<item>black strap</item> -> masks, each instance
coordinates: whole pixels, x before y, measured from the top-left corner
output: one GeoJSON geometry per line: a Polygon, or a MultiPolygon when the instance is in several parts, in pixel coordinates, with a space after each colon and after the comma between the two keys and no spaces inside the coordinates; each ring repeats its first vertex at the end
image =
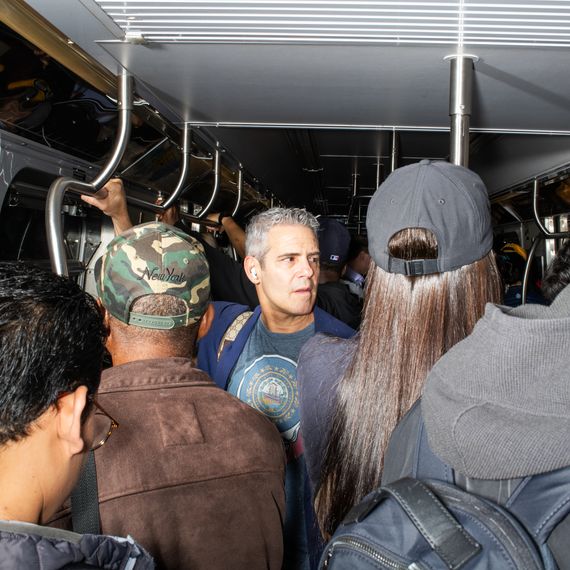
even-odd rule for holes
{"type": "Polygon", "coordinates": [[[72,524],[74,532],[82,534],[100,534],[101,532],[98,493],[96,467],[95,463],[94,452],[90,450],[88,457],[77,484],[74,489],[71,496],[72,524]]]}
{"type": "Polygon", "coordinates": [[[389,494],[396,500],[408,515],[418,530],[431,547],[446,563],[451,570],[457,570],[480,551],[480,546],[453,517],[442,503],[429,488],[419,481],[411,478],[403,478],[382,488],[382,492],[389,494]]]}
{"type": "Polygon", "coordinates": [[[438,266],[438,259],[429,259],[407,260],[393,257],[389,257],[388,262],[388,271],[392,273],[397,273],[409,276],[415,276],[432,274],[441,272],[438,266]]]}

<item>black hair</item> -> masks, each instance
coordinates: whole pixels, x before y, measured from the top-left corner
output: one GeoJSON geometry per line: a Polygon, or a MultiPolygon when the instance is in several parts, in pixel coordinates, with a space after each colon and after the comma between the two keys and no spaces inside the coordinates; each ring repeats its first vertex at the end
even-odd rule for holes
{"type": "Polygon", "coordinates": [[[565,241],[548,267],[543,278],[541,291],[543,295],[548,301],[552,302],[556,297],[570,282],[570,239],[565,241]]]}
{"type": "Polygon", "coordinates": [[[333,264],[325,262],[320,262],[319,264],[321,272],[322,271],[329,271],[333,272],[339,276],[340,278],[343,268],[344,268],[344,264],[333,264]]]}
{"type": "Polygon", "coordinates": [[[63,394],[85,384],[89,394],[94,394],[99,386],[102,360],[107,333],[103,321],[102,313],[94,299],[86,293],[72,280],[22,263],[12,262],[0,262],[0,445],[27,436],[32,424],[63,394]]]}
{"type": "Polygon", "coordinates": [[[521,255],[515,252],[509,252],[501,251],[496,254],[496,262],[504,284],[507,285],[513,285],[521,282],[524,276],[526,261],[521,255]]]}
{"type": "Polygon", "coordinates": [[[368,240],[365,236],[359,235],[352,235],[351,238],[350,244],[347,257],[347,261],[350,262],[357,258],[360,253],[363,252],[368,253],[368,240]]]}

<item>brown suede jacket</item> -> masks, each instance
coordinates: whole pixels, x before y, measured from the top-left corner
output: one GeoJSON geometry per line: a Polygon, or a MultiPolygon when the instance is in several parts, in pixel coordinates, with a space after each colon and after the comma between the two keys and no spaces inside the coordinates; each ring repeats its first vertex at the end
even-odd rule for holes
{"type": "Polygon", "coordinates": [[[280,569],[282,561],[282,523],[285,512],[284,481],[285,459],[281,437],[272,423],[255,410],[217,387],[205,373],[193,368],[190,359],[171,358],[138,361],[104,371],[98,401],[120,424],[106,445],[95,452],[102,528],[102,533],[120,536],[131,535],[154,556],[158,569],[280,569]]]}

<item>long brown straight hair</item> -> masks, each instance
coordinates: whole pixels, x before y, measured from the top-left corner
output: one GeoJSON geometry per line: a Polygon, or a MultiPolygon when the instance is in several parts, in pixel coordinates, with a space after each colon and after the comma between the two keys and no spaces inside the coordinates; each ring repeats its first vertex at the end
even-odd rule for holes
{"type": "MultiPolygon", "coordinates": [[[[412,277],[389,273],[372,264],[368,273],[361,331],[354,341],[355,347],[351,361],[339,384],[335,409],[315,500],[317,518],[323,537],[331,535],[352,506],[379,484],[382,472],[384,454],[391,434],[397,423],[419,397],[427,374],[438,359],[455,344],[470,334],[477,320],[482,316],[486,302],[500,303],[502,298],[501,281],[492,250],[482,259],[452,271],[436,274],[412,277]]],[[[409,228],[398,232],[389,242],[389,252],[394,257],[404,259],[428,259],[437,257],[437,243],[432,232],[421,228],[409,228]]]]}

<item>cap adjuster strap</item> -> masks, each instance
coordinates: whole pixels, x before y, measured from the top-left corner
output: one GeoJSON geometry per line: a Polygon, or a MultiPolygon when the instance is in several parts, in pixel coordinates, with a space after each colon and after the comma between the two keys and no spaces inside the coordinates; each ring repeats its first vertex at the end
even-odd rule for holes
{"type": "Polygon", "coordinates": [[[197,321],[192,317],[188,311],[183,314],[172,316],[162,316],[146,315],[138,313],[130,313],[128,323],[130,325],[159,330],[168,330],[182,326],[186,326],[197,321]]]}
{"type": "Polygon", "coordinates": [[[388,262],[388,272],[402,274],[408,276],[418,276],[431,274],[440,272],[436,259],[429,259],[407,260],[397,258],[389,257],[388,262]]]}

